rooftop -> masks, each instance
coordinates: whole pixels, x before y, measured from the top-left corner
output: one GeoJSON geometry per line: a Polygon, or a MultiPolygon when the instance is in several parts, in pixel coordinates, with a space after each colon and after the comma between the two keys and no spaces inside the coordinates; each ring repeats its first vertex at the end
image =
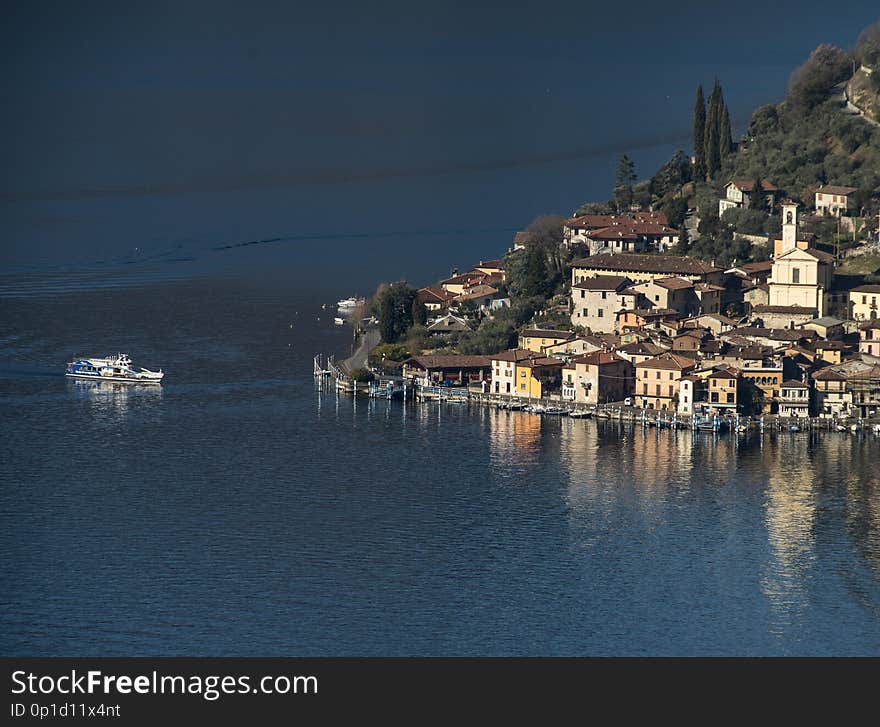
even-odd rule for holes
{"type": "Polygon", "coordinates": [[[817,193],[837,195],[848,195],[857,191],[857,188],[842,186],[828,185],[824,185],[817,190],[817,193]]]}
{"type": "Polygon", "coordinates": [[[580,363],[588,365],[605,365],[627,360],[613,352],[599,351],[589,353],[578,356],[572,359],[571,363],[576,364],[580,363]]]}
{"type": "MultiPolygon", "coordinates": [[[[726,186],[734,185],[743,192],[750,193],[754,190],[754,180],[731,180],[726,186]]],[[[777,187],[770,182],[764,179],[760,180],[761,189],[764,191],[780,191],[777,187]]]]}
{"type": "Polygon", "coordinates": [[[521,330],[520,337],[528,337],[551,338],[569,340],[575,337],[575,334],[571,331],[548,329],[529,328],[521,330]]]}
{"type": "Polygon", "coordinates": [[[571,267],[616,271],[634,271],[652,273],[666,273],[670,275],[686,274],[691,275],[702,275],[723,271],[703,261],[694,258],[668,255],[638,254],[628,253],[605,253],[576,260],[571,263],[571,267]]]}
{"type": "Polygon", "coordinates": [[[695,364],[693,360],[678,354],[665,353],[654,358],[648,359],[636,364],[636,368],[660,369],[665,370],[683,370],[693,368],[695,364]]]}
{"type": "Polygon", "coordinates": [[[618,291],[630,285],[631,281],[626,277],[606,275],[599,275],[594,277],[585,279],[585,280],[572,286],[574,288],[589,290],[608,291],[618,291]]]}

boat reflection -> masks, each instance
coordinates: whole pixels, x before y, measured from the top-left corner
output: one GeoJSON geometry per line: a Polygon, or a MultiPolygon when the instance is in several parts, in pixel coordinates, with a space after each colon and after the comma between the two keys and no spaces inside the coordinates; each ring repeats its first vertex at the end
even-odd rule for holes
{"type": "Polygon", "coordinates": [[[126,383],[108,381],[75,379],[68,379],[67,383],[70,391],[84,402],[95,416],[117,420],[126,417],[135,403],[139,406],[145,403],[152,404],[160,402],[163,396],[163,387],[150,384],[126,383]]]}

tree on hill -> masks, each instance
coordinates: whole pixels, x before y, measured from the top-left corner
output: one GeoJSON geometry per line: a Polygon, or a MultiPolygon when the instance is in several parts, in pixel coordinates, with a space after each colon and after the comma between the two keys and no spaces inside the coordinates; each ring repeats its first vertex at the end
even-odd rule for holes
{"type": "Polygon", "coordinates": [[[873,70],[880,70],[880,19],[863,30],[858,37],[855,50],[855,54],[857,62],[873,70]]]}
{"type": "Polygon", "coordinates": [[[563,240],[563,225],[566,219],[557,215],[543,215],[534,219],[525,229],[525,247],[536,247],[544,255],[548,274],[553,278],[564,272],[565,262],[564,250],[562,246],[563,240]]]}
{"type": "Polygon", "coordinates": [[[417,297],[413,299],[412,308],[412,317],[414,325],[426,325],[427,321],[427,309],[424,303],[420,302],[417,297]]]}
{"type": "Polygon", "coordinates": [[[650,181],[650,192],[660,198],[664,198],[669,194],[677,194],[682,186],[691,180],[691,164],[689,159],[683,151],[679,150],[660,168],[650,181]]]}
{"type": "Polygon", "coordinates": [[[538,297],[545,298],[551,294],[552,287],[545,253],[536,245],[527,243],[524,249],[515,252],[508,255],[505,260],[508,287],[513,297],[517,299],[525,299],[538,297]]]}
{"type": "Polygon", "coordinates": [[[702,85],[698,85],[694,109],[693,120],[693,133],[694,165],[693,174],[694,178],[701,181],[705,179],[707,174],[705,152],[705,138],[706,112],[704,99],[702,85]]]}
{"type": "Polygon", "coordinates": [[[683,224],[688,208],[688,203],[686,198],[682,197],[669,197],[663,204],[661,210],[665,215],[671,227],[680,228],[683,224]]]}
{"type": "Polygon", "coordinates": [[[849,78],[852,68],[852,57],[844,51],[829,44],[822,44],[813,51],[805,63],[792,74],[789,84],[788,99],[793,105],[808,108],[812,108],[826,100],[834,85],[849,78]]]}
{"type": "Polygon", "coordinates": [[[416,291],[405,283],[395,283],[381,289],[376,297],[375,306],[382,341],[386,343],[395,343],[405,335],[413,323],[413,304],[417,295],[416,291]]]}
{"type": "Polygon", "coordinates": [[[634,163],[627,155],[623,155],[619,161],[617,171],[615,178],[614,197],[618,207],[618,211],[624,211],[628,209],[632,203],[633,195],[633,185],[636,180],[635,168],[634,163]]]}
{"type": "Polygon", "coordinates": [[[719,133],[720,157],[722,161],[727,158],[732,151],[733,145],[730,121],[729,110],[722,101],[719,133]]]}
{"type": "Polygon", "coordinates": [[[579,207],[575,212],[575,216],[588,215],[607,215],[612,214],[614,210],[612,204],[607,202],[586,202],[579,207]]]}
{"type": "Polygon", "coordinates": [[[767,203],[762,183],[760,178],[756,177],[753,183],[753,189],[750,200],[750,207],[754,210],[762,212],[765,211],[767,203]]]}
{"type": "Polygon", "coordinates": [[[721,165],[720,142],[720,130],[721,108],[723,102],[720,84],[716,78],[707,106],[705,133],[705,155],[708,178],[713,178],[719,170],[721,165]]]}

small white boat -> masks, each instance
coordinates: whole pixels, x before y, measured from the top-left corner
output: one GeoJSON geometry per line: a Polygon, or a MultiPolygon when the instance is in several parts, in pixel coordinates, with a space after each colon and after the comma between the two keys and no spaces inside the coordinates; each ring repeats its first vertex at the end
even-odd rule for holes
{"type": "Polygon", "coordinates": [[[343,299],[337,302],[337,307],[341,309],[349,309],[354,308],[365,303],[365,299],[362,297],[352,297],[345,299],[343,299]]]}
{"type": "Polygon", "coordinates": [[[343,318],[339,317],[334,317],[334,324],[338,326],[342,326],[345,324],[345,320],[343,318]]]}
{"type": "Polygon", "coordinates": [[[73,378],[134,383],[160,383],[164,376],[162,370],[154,371],[144,368],[137,370],[133,368],[131,360],[127,354],[120,353],[114,356],[79,359],[68,363],[65,376],[73,378]]]}

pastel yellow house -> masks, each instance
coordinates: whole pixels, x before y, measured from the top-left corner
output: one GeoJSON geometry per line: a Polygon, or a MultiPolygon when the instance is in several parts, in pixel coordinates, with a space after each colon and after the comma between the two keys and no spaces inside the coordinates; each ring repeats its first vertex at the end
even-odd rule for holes
{"type": "Polygon", "coordinates": [[[849,293],[849,298],[851,313],[851,317],[855,320],[870,320],[880,317],[880,313],[878,313],[878,306],[880,306],[880,285],[874,284],[866,284],[852,289],[849,293]]]}
{"type": "Polygon", "coordinates": [[[515,395],[521,398],[540,398],[559,393],[561,386],[561,376],[563,361],[552,357],[540,356],[534,356],[516,362],[516,386],[515,395]]]}
{"type": "Polygon", "coordinates": [[[576,335],[571,331],[564,331],[548,329],[536,329],[532,328],[522,330],[519,336],[519,342],[520,348],[529,350],[538,353],[543,353],[547,347],[552,346],[572,340],[576,335]]]}

